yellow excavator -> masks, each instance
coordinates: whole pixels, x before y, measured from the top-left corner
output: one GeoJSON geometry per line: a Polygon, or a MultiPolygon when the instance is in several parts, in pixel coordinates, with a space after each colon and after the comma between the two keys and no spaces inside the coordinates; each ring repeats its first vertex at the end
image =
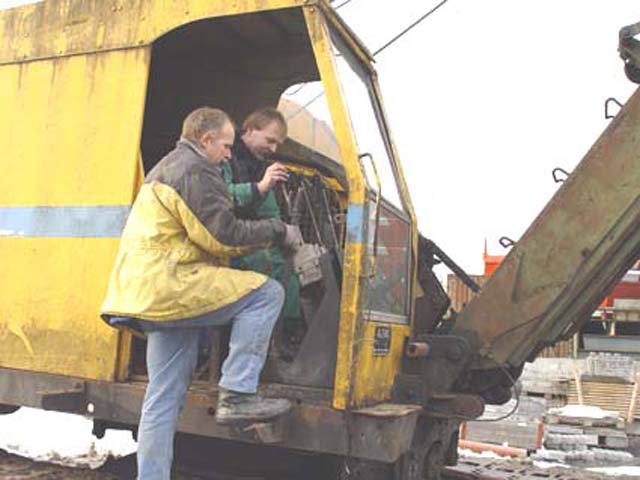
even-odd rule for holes
{"type": "MultiPolygon", "coordinates": [[[[181,119],[201,104],[221,107],[239,121],[257,106],[286,105],[291,135],[277,153],[293,174],[277,193],[284,219],[300,226],[307,246],[293,266],[299,278],[306,332],[292,359],[269,358],[262,379],[264,393],[290,398],[295,406],[287,417],[241,429],[218,425],[214,420],[220,361],[225,357],[228,331],[212,332],[214,349],[199,367],[180,419],[179,433],[209,442],[196,453],[206,458],[232,447],[247,469],[258,457],[324,459],[316,470],[305,467],[304,478],[416,480],[438,478],[443,465],[456,463],[459,424],[482,414],[485,403],[505,403],[524,364],[545,346],[572,335],[640,253],[640,92],[633,95],[474,299],[457,317],[446,316],[450,302],[431,269],[435,263],[444,262],[473,287],[471,281],[439,247],[421,235],[387,119],[370,53],[326,0],[48,0],[0,12],[0,262],[4,272],[0,285],[0,411],[7,414],[22,406],[89,415],[99,437],[110,427],[135,431],[146,382],[145,340],[108,327],[99,320],[99,311],[124,222],[144,176],[177,141],[181,119]],[[296,102],[293,93],[317,88],[309,100],[296,102]]],[[[619,45],[628,78],[638,83],[640,69],[637,25],[622,30],[619,45]]]]}

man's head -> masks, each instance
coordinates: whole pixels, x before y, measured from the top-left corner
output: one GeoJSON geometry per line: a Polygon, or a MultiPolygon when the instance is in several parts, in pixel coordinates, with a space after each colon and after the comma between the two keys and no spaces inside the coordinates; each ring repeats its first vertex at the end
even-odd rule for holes
{"type": "Polygon", "coordinates": [[[284,116],[277,109],[270,107],[266,107],[255,111],[246,118],[243,124],[243,129],[242,140],[251,152],[260,160],[264,160],[272,156],[275,152],[277,148],[284,140],[287,134],[287,125],[284,116]]]}
{"type": "Polygon", "coordinates": [[[183,122],[182,136],[197,145],[212,163],[217,164],[229,159],[231,155],[230,149],[234,141],[235,131],[232,122],[226,113],[222,110],[209,107],[201,107],[190,113],[183,122]]]}

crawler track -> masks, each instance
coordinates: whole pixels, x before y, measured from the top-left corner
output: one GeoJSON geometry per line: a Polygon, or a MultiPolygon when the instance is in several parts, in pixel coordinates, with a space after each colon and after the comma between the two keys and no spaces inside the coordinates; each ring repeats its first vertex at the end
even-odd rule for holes
{"type": "MultiPolygon", "coordinates": [[[[480,459],[460,459],[458,466],[445,468],[443,477],[447,480],[601,480],[615,478],[572,468],[559,468],[543,469],[515,462],[480,459]]],[[[630,479],[637,477],[623,476],[618,476],[617,479],[630,479]]]]}
{"type": "MultiPolygon", "coordinates": [[[[0,450],[0,479],[5,480],[132,480],[135,475],[135,456],[132,455],[118,460],[112,460],[96,471],[86,469],[65,467],[48,463],[37,462],[0,450]]],[[[541,469],[513,462],[479,459],[461,459],[457,467],[447,467],[443,473],[443,480],[602,480],[614,478],[579,470],[561,468],[549,469],[541,469]]],[[[280,474],[241,474],[214,472],[202,465],[198,466],[178,464],[174,480],[299,480],[310,478],[306,475],[296,474],[284,477],[280,474]]],[[[635,477],[620,477],[616,479],[630,479],[635,477]]],[[[336,480],[331,477],[321,480],[336,480]]]]}

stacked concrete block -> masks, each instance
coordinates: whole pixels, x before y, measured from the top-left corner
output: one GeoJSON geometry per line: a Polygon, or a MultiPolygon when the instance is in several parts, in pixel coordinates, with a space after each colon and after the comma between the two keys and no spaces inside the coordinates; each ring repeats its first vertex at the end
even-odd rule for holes
{"type": "Polygon", "coordinates": [[[533,460],[547,461],[563,463],[596,463],[601,465],[606,464],[623,464],[634,460],[633,455],[627,452],[596,448],[585,449],[566,451],[546,449],[542,449],[535,452],[532,456],[533,460]]]}
{"type": "Polygon", "coordinates": [[[584,374],[596,377],[612,377],[621,378],[630,381],[634,381],[638,367],[638,363],[630,356],[614,353],[599,352],[597,353],[590,353],[586,359],[585,370],[584,374]]]}
{"type": "Polygon", "coordinates": [[[575,405],[571,405],[560,409],[551,409],[545,416],[545,435],[544,444],[546,449],[556,451],[567,452],[567,461],[588,461],[601,459],[610,461],[627,456],[626,452],[620,452],[615,450],[627,449],[629,445],[624,419],[619,417],[618,413],[604,410],[594,407],[575,405]]]}

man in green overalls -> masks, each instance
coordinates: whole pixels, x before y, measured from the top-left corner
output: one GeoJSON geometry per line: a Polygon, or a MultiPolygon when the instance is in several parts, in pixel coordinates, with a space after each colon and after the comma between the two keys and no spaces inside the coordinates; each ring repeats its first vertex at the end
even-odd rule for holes
{"type": "MultiPolygon", "coordinates": [[[[269,163],[277,148],[285,139],[287,134],[287,125],[283,116],[277,109],[269,107],[254,111],[245,120],[232,148],[232,157],[230,161],[223,164],[223,175],[233,198],[236,214],[239,218],[255,220],[262,219],[281,219],[281,212],[276,200],[274,188],[278,183],[286,181],[289,177],[286,168],[279,163],[269,163]]],[[[233,265],[237,268],[263,273],[279,281],[285,289],[286,297],[282,313],[282,319],[285,337],[289,341],[279,344],[279,354],[284,359],[290,359],[293,354],[293,345],[300,337],[304,329],[304,324],[301,313],[299,285],[290,258],[286,259],[279,247],[271,247],[234,259],[233,265]]]]}

